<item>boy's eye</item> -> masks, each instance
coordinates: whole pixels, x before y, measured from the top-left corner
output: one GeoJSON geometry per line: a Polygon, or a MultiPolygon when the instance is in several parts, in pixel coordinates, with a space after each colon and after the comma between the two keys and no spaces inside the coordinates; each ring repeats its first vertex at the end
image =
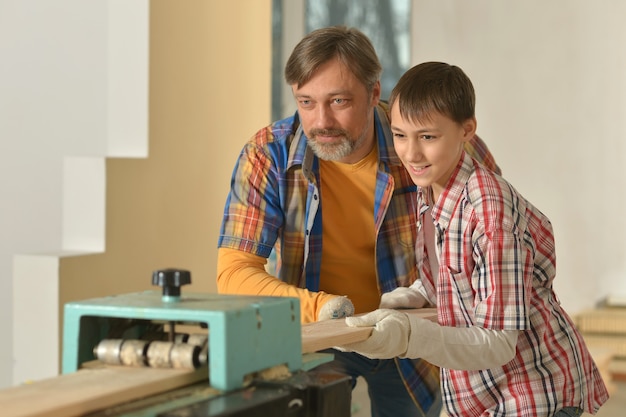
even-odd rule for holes
{"type": "Polygon", "coordinates": [[[430,140],[434,139],[435,137],[432,135],[422,135],[422,138],[427,141],[430,140]]]}

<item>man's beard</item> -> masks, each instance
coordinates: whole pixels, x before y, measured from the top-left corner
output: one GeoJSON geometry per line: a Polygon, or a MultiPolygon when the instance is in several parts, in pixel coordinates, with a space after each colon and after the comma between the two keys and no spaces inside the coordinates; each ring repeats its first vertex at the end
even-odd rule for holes
{"type": "Polygon", "coordinates": [[[360,136],[355,141],[348,132],[342,129],[311,129],[308,136],[308,144],[313,151],[320,159],[330,161],[338,161],[350,155],[353,151],[361,146],[365,140],[367,129],[364,130],[360,136]],[[316,140],[316,135],[327,136],[335,136],[340,139],[339,142],[333,143],[321,143],[316,140]]]}

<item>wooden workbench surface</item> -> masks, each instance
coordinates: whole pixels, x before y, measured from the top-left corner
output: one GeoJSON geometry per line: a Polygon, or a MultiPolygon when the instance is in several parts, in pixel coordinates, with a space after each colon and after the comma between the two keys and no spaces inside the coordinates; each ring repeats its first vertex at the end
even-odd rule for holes
{"type": "MultiPolygon", "coordinates": [[[[194,370],[160,369],[101,365],[101,364],[82,369],[76,372],[6,389],[0,391],[0,416],[5,417],[73,417],[83,415],[126,402],[180,388],[207,379],[208,371],[206,367],[194,370]]],[[[303,353],[314,352],[334,346],[365,340],[371,334],[372,328],[351,328],[346,325],[344,320],[330,320],[302,325],[303,353]]],[[[404,310],[431,320],[436,320],[436,309],[404,310]]]]}
{"type": "Polygon", "coordinates": [[[206,367],[195,370],[186,370],[143,368],[116,366],[101,366],[92,368],[82,369],[78,371],[0,391],[0,415],[7,417],[64,417],[79,416],[128,401],[164,392],[207,379],[208,371],[206,367]]]}

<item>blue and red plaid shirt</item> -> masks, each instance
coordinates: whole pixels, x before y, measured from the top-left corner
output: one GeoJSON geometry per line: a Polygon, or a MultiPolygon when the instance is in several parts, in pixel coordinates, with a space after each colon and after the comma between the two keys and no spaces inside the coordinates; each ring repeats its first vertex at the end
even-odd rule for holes
{"type": "MultiPolygon", "coordinates": [[[[227,199],[217,247],[235,249],[266,258],[275,257],[274,275],[286,283],[313,291],[319,291],[322,236],[319,161],[307,145],[307,137],[302,131],[297,112],[294,116],[278,121],[259,131],[244,147],[235,166],[227,199]]],[[[376,182],[373,219],[376,232],[376,262],[378,285],[381,293],[388,292],[400,286],[408,286],[418,278],[415,244],[417,233],[417,188],[394,151],[386,104],[381,104],[375,110],[375,126],[378,145],[378,170],[376,182]]],[[[396,363],[417,405],[427,410],[439,393],[439,369],[424,361],[395,358],[396,363]]],[[[491,169],[500,172],[491,154],[480,138],[476,137],[466,145],[466,150],[491,169]]]]}

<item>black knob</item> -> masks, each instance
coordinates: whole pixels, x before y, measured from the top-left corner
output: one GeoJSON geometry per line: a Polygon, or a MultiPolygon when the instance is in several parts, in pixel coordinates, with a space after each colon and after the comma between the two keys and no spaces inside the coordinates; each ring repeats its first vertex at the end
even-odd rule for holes
{"type": "Polygon", "coordinates": [[[163,296],[173,296],[178,297],[181,293],[181,286],[186,285],[191,283],[191,273],[187,270],[170,268],[159,270],[153,272],[152,280],[152,284],[161,286],[163,289],[163,296]]]}

